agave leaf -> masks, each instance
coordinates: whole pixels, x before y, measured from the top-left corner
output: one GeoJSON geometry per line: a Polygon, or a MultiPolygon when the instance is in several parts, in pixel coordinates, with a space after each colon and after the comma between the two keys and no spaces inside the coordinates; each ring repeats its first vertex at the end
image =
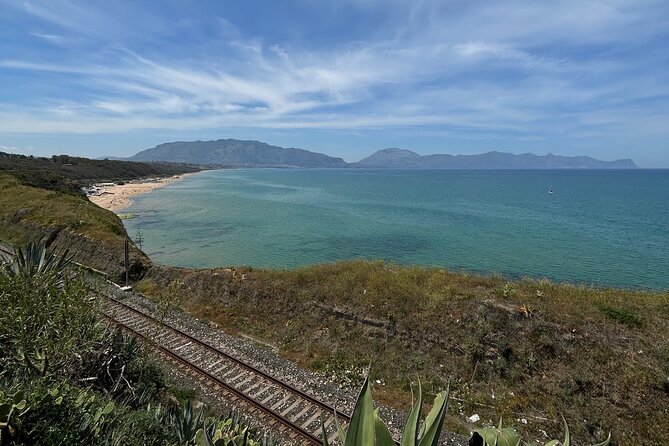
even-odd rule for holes
{"type": "Polygon", "coordinates": [[[608,446],[610,442],[611,438],[611,433],[610,431],[606,440],[593,446],[608,446]]]}
{"type": "Polygon", "coordinates": [[[501,446],[520,446],[521,437],[515,429],[511,428],[481,428],[474,431],[482,437],[486,445],[491,446],[494,444],[501,446]]]}
{"type": "Polygon", "coordinates": [[[395,443],[387,427],[383,421],[380,417],[378,407],[374,412],[375,429],[376,437],[376,446],[394,446],[395,443]]]}
{"type": "Polygon", "coordinates": [[[347,431],[344,446],[373,445],[375,440],[375,430],[374,413],[369,381],[369,374],[366,378],[357,400],[355,406],[347,431]]]}
{"type": "Polygon", "coordinates": [[[419,446],[437,446],[439,442],[439,439],[444,419],[448,406],[448,402],[450,390],[450,382],[447,389],[447,390],[439,393],[435,399],[434,404],[425,421],[425,426],[424,433],[419,443],[419,446]]]}
{"type": "Polygon", "coordinates": [[[559,440],[552,440],[548,442],[543,446],[559,446],[560,444],[559,440]]]}
{"type": "Polygon", "coordinates": [[[323,416],[321,416],[321,429],[323,440],[323,446],[329,446],[329,444],[327,436],[327,430],[326,432],[323,416]]]}
{"type": "Polygon", "coordinates": [[[420,419],[420,415],[422,407],[422,389],[419,379],[418,384],[418,397],[414,403],[408,418],[402,434],[401,446],[416,446],[418,443],[418,428],[420,419]]]}
{"type": "Polygon", "coordinates": [[[346,436],[346,432],[341,425],[335,413],[335,421],[337,429],[340,445],[344,445],[345,444],[346,436]]]}
{"type": "Polygon", "coordinates": [[[570,434],[568,425],[565,418],[564,417],[564,416],[561,412],[561,417],[562,417],[565,428],[565,438],[563,444],[563,446],[570,446],[570,434]]]}

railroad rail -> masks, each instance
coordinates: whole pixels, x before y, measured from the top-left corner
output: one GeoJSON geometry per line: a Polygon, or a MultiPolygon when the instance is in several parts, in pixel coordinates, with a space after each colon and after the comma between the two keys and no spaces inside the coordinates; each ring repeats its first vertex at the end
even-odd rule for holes
{"type": "Polygon", "coordinates": [[[284,382],[173,326],[106,294],[94,291],[100,296],[105,298],[101,301],[102,313],[106,317],[149,345],[162,356],[217,388],[222,390],[226,397],[234,403],[240,403],[249,408],[248,412],[261,420],[268,426],[277,430],[299,444],[322,444],[322,420],[331,444],[337,436],[336,419],[341,423],[347,423],[350,419],[347,415],[284,382]]]}
{"type": "MultiPolygon", "coordinates": [[[[323,427],[331,445],[337,437],[336,421],[344,425],[350,421],[350,417],[327,404],[200,339],[112,296],[110,292],[101,292],[89,286],[90,291],[97,296],[101,313],[108,320],[142,341],[164,359],[174,364],[183,372],[188,373],[232,403],[243,406],[246,413],[297,444],[307,445],[322,444],[323,427]]],[[[15,254],[0,246],[0,256],[10,258],[15,254]]],[[[100,274],[95,274],[117,290],[118,286],[100,274]]],[[[76,264],[91,272],[98,272],[84,265],[76,264]]]]}

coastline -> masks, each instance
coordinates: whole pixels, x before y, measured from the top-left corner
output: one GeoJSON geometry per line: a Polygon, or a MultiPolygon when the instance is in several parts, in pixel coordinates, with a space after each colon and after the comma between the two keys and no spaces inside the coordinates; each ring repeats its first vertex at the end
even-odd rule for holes
{"type": "Polygon", "coordinates": [[[118,214],[119,210],[129,207],[135,197],[158,189],[181,180],[193,174],[194,173],[183,173],[185,174],[175,175],[171,177],[147,179],[119,184],[112,184],[98,185],[103,192],[98,195],[89,195],[88,198],[91,202],[103,208],[118,214]]]}

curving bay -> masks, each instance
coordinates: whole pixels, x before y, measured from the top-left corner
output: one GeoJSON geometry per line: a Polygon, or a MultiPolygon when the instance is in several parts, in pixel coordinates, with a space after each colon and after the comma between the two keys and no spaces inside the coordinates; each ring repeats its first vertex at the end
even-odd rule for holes
{"type": "Polygon", "coordinates": [[[446,267],[450,269],[539,278],[629,288],[669,289],[669,170],[594,171],[495,171],[316,169],[310,170],[255,169],[207,171],[138,198],[128,210],[135,218],[124,221],[131,237],[141,230],[145,250],[156,262],[178,266],[203,267],[238,265],[281,269],[354,258],[381,259],[400,263],[446,267]]]}

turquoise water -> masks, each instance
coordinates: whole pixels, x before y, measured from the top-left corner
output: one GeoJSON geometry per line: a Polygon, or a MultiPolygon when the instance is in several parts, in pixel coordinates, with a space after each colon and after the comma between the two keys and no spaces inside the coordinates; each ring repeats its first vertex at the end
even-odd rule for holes
{"type": "Polygon", "coordinates": [[[441,171],[387,170],[255,170],[224,170],[203,172],[138,198],[127,211],[136,216],[124,222],[133,239],[141,228],[145,251],[158,263],[192,267],[244,265],[282,269],[352,258],[382,259],[403,264],[433,265],[458,270],[499,273],[513,277],[526,276],[592,284],[638,288],[669,289],[669,170],[619,171],[441,171]]]}

